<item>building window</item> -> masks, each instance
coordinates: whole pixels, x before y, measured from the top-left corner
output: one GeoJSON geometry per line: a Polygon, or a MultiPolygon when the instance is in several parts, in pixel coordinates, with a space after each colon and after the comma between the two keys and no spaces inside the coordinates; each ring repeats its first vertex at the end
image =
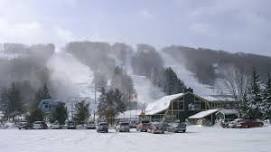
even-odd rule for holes
{"type": "Polygon", "coordinates": [[[190,103],[188,106],[188,110],[193,111],[197,111],[201,110],[201,104],[199,103],[190,103]]]}
{"type": "Polygon", "coordinates": [[[173,108],[172,106],[173,110],[183,110],[184,108],[184,102],[182,101],[176,100],[178,101],[173,102],[172,104],[173,108]]]}

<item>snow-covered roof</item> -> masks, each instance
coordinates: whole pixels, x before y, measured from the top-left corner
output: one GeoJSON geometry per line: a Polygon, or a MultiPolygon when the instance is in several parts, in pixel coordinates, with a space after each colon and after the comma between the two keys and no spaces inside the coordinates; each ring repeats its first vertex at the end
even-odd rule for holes
{"type": "Polygon", "coordinates": [[[168,108],[170,104],[171,101],[178,98],[183,96],[184,94],[185,93],[180,93],[178,94],[177,94],[165,96],[158,100],[154,102],[147,105],[145,112],[146,115],[150,115],[158,113],[168,108]]]}
{"type": "Polygon", "coordinates": [[[119,114],[117,117],[118,119],[133,118],[138,118],[138,117],[142,112],[142,110],[138,110],[140,109],[136,110],[129,110],[119,114]]]}
{"type": "Polygon", "coordinates": [[[209,109],[211,110],[202,111],[198,113],[196,113],[196,114],[189,117],[187,118],[192,119],[200,119],[210,115],[218,111],[218,109],[209,109]]]}
{"type": "Polygon", "coordinates": [[[218,111],[220,112],[227,115],[228,114],[239,114],[239,112],[235,109],[222,109],[218,111]]]}
{"type": "Polygon", "coordinates": [[[207,96],[203,96],[201,97],[207,100],[212,102],[217,101],[235,101],[235,100],[232,96],[222,95],[211,95],[207,96]]]}

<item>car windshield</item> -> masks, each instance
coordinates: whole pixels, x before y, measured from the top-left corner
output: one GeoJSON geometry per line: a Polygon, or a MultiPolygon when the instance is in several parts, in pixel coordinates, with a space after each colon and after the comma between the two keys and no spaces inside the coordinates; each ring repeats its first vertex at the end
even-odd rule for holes
{"type": "Polygon", "coordinates": [[[177,127],[180,126],[180,123],[170,123],[169,125],[173,127],[177,127]]]}
{"type": "Polygon", "coordinates": [[[143,124],[147,124],[151,122],[148,121],[142,121],[143,124]]]}
{"type": "Polygon", "coordinates": [[[98,125],[103,126],[107,126],[107,123],[101,123],[98,125]]]}
{"type": "Polygon", "coordinates": [[[128,126],[130,124],[128,123],[120,123],[120,125],[124,126],[128,126]]]}

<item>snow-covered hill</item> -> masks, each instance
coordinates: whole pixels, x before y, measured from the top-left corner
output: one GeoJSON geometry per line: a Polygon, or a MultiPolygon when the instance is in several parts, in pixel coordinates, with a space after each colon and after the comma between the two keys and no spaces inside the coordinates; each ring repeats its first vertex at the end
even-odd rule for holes
{"type": "Polygon", "coordinates": [[[137,93],[137,96],[138,102],[143,103],[148,103],[152,102],[161,97],[165,95],[160,89],[152,84],[151,81],[144,76],[131,75],[131,77],[133,81],[135,89],[137,93]]]}
{"type": "Polygon", "coordinates": [[[47,67],[50,69],[51,73],[50,77],[52,85],[55,86],[52,88],[57,88],[55,91],[57,97],[64,99],[79,97],[84,98],[89,98],[94,99],[94,86],[92,82],[94,77],[93,73],[88,66],[84,65],[73,56],[70,54],[66,52],[57,52],[52,56],[48,62],[47,67]]]}
{"type": "Polygon", "coordinates": [[[172,57],[168,54],[162,51],[159,52],[164,62],[166,67],[171,67],[176,73],[181,80],[183,80],[186,86],[193,88],[195,93],[201,95],[210,95],[214,94],[214,91],[212,87],[207,85],[205,85],[199,82],[196,78],[195,76],[191,71],[187,70],[184,64],[185,63],[180,63],[177,61],[172,57]]]}

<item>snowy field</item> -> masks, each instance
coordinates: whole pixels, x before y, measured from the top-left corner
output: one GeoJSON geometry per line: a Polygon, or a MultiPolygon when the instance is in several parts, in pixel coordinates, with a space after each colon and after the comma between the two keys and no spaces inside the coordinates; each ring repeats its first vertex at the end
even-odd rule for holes
{"type": "Polygon", "coordinates": [[[160,135],[156,134],[134,132],[128,133],[117,133],[112,130],[109,134],[98,133],[94,130],[20,130],[14,129],[0,130],[0,151],[3,152],[87,152],[91,151],[96,152],[170,152],[182,152],[180,151],[189,152],[271,152],[271,127],[248,129],[226,129],[213,127],[213,128],[190,126],[187,133],[182,133],[178,134],[168,133],[160,135]]]}

